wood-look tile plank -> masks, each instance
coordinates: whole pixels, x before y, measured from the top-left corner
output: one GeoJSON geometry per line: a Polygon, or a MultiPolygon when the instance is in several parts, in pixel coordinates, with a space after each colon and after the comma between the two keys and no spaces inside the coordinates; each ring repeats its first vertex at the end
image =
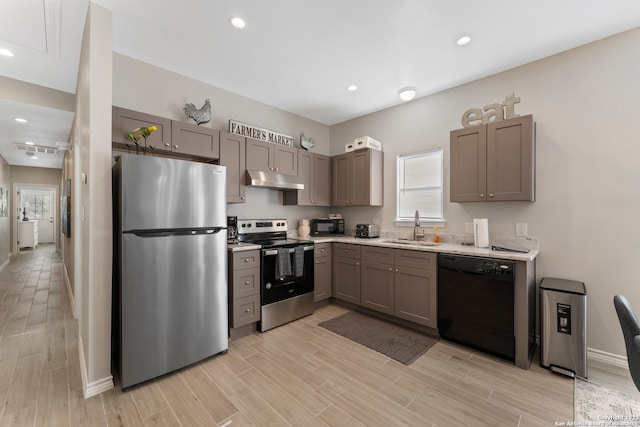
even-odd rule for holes
{"type": "Polygon", "coordinates": [[[319,418],[328,425],[334,427],[350,426],[353,427],[362,426],[364,427],[365,425],[354,418],[343,410],[332,404],[318,415],[319,418]]]}
{"type": "Polygon", "coordinates": [[[43,290],[38,290],[33,297],[32,304],[36,305],[41,304],[47,304],[48,302],[49,294],[49,290],[47,289],[41,289],[43,290]]]}
{"type": "Polygon", "coordinates": [[[238,408],[233,404],[216,384],[212,381],[208,377],[200,366],[197,365],[186,369],[180,373],[186,383],[190,389],[200,401],[205,409],[216,423],[220,422],[228,418],[238,412],[238,408]]]}
{"type": "MultiPolygon", "coordinates": [[[[0,359],[0,391],[5,391],[9,386],[14,373],[17,362],[17,358],[13,359],[0,359]]],[[[0,346],[2,343],[0,340],[0,346]]],[[[0,396],[4,398],[4,395],[0,396]]],[[[0,410],[1,412],[1,405],[0,410]]]]}
{"type": "Polygon", "coordinates": [[[36,410],[36,404],[21,409],[13,412],[9,412],[5,411],[0,419],[0,427],[19,427],[30,426],[34,425],[35,414],[36,410]]]}
{"type": "Polygon", "coordinates": [[[240,357],[234,350],[232,345],[228,350],[227,354],[223,355],[220,359],[221,363],[225,365],[230,371],[237,375],[251,368],[249,364],[246,363],[242,357],[240,357]]]}
{"type": "Polygon", "coordinates": [[[210,358],[200,363],[200,365],[210,379],[228,396],[232,396],[239,393],[245,386],[243,382],[225,366],[220,362],[220,358],[210,358]]]}
{"type": "Polygon", "coordinates": [[[143,426],[148,427],[181,427],[180,423],[173,412],[170,408],[165,408],[165,409],[144,419],[143,420],[143,426]]]}
{"type": "MultiPolygon", "coordinates": [[[[255,369],[276,385],[288,393],[290,399],[297,401],[305,408],[314,415],[318,414],[328,407],[330,403],[312,389],[322,384],[326,380],[314,373],[309,373],[309,375],[304,377],[289,371],[290,365],[286,364],[282,365],[278,364],[277,360],[265,358],[264,356],[257,354],[246,359],[255,369]],[[309,382],[304,379],[313,377],[318,379],[318,381],[309,382]]],[[[244,382],[248,384],[253,388],[253,384],[246,381],[244,382]]],[[[240,378],[246,378],[242,374],[240,378]]]]}
{"type": "Polygon", "coordinates": [[[16,413],[25,408],[35,405],[38,394],[41,368],[42,368],[42,355],[34,355],[28,357],[20,358],[17,363],[6,397],[5,402],[4,413],[16,413]]]}
{"type": "Polygon", "coordinates": [[[68,425],[70,420],[69,409],[69,403],[70,399],[68,393],[67,380],[68,376],[66,367],[46,372],[41,375],[40,388],[38,396],[36,418],[36,424],[43,426],[49,425],[56,426],[68,425]]]}
{"type": "Polygon", "coordinates": [[[245,387],[236,395],[231,398],[233,402],[252,423],[258,426],[292,426],[265,401],[253,391],[247,387],[245,387]]]}
{"type": "Polygon", "coordinates": [[[138,409],[141,418],[145,419],[169,407],[167,402],[159,388],[157,382],[150,382],[137,386],[131,390],[132,397],[138,409]]]}
{"type": "Polygon", "coordinates": [[[165,377],[157,382],[164,396],[181,424],[191,426],[206,426],[211,425],[215,423],[200,401],[193,393],[185,383],[180,375],[173,374],[165,377]]]}
{"type": "Polygon", "coordinates": [[[287,393],[281,388],[254,369],[241,373],[240,377],[252,390],[260,396],[280,415],[290,424],[294,426],[313,426],[324,427],[325,425],[322,421],[317,418],[303,406],[296,401],[294,397],[287,393]]]}
{"type": "Polygon", "coordinates": [[[85,400],[81,387],[70,391],[70,425],[79,427],[90,426],[102,426],[106,425],[106,420],[100,396],[94,396],[85,400]]]}

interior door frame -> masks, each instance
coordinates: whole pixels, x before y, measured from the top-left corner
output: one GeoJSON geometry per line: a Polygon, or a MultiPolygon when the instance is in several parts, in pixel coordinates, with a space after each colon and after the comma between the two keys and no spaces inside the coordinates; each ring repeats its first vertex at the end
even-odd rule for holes
{"type": "Polygon", "coordinates": [[[31,183],[13,183],[13,191],[12,218],[13,227],[11,247],[11,251],[14,255],[19,253],[18,242],[18,232],[20,217],[22,210],[20,206],[20,191],[25,187],[33,188],[36,187],[45,191],[54,191],[54,199],[53,203],[54,207],[52,211],[53,217],[53,227],[54,243],[56,247],[56,252],[60,247],[61,237],[60,239],[59,215],[58,211],[60,202],[58,199],[60,192],[59,185],[31,183]]]}

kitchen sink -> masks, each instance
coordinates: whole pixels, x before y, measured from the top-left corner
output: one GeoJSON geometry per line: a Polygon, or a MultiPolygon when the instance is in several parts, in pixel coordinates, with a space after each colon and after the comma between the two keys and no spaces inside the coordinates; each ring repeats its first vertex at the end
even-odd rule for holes
{"type": "Polygon", "coordinates": [[[389,243],[406,245],[411,246],[436,246],[440,244],[438,243],[427,241],[418,241],[399,239],[383,239],[379,242],[384,243],[389,243]]]}

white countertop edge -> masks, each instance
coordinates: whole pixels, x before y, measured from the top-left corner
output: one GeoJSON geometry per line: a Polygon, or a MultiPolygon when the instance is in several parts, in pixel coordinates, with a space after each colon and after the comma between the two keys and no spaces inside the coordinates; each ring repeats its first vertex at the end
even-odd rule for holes
{"type": "Polygon", "coordinates": [[[460,255],[477,256],[506,260],[523,261],[532,261],[539,255],[539,249],[532,249],[527,253],[495,251],[490,248],[478,248],[461,244],[443,243],[436,246],[415,246],[404,244],[399,244],[384,242],[381,240],[389,240],[382,238],[375,238],[371,239],[342,236],[338,237],[329,236],[327,237],[310,237],[308,240],[314,241],[314,243],[345,243],[394,248],[429,252],[444,253],[460,255]]]}
{"type": "Polygon", "coordinates": [[[235,252],[254,250],[258,250],[261,249],[261,245],[249,243],[235,243],[233,244],[227,244],[228,251],[235,252]]]}

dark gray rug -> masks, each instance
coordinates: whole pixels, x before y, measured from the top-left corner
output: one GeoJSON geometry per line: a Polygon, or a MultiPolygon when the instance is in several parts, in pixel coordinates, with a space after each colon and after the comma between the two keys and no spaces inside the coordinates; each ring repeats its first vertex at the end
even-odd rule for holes
{"type": "Polygon", "coordinates": [[[355,312],[350,312],[318,324],[324,328],[383,354],[406,365],[410,365],[438,341],[438,337],[432,336],[414,331],[399,325],[381,320],[355,312]]]}

